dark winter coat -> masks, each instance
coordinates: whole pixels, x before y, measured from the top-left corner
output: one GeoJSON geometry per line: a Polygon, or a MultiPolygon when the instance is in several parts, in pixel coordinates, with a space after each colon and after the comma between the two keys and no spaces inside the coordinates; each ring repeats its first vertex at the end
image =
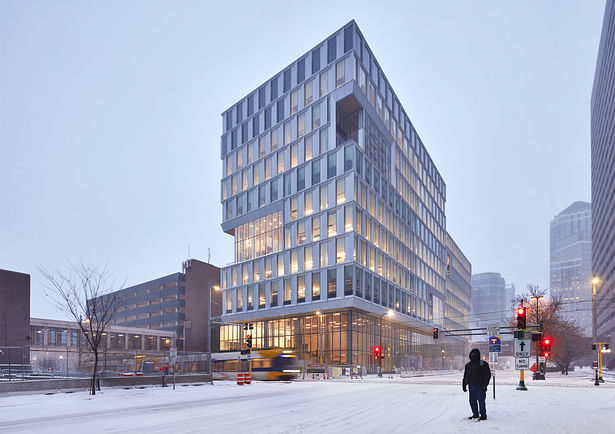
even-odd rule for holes
{"type": "Polygon", "coordinates": [[[468,384],[481,386],[485,390],[490,381],[491,375],[489,364],[480,360],[480,351],[475,348],[469,353],[470,361],[465,366],[465,368],[462,386],[465,391],[468,384]]]}

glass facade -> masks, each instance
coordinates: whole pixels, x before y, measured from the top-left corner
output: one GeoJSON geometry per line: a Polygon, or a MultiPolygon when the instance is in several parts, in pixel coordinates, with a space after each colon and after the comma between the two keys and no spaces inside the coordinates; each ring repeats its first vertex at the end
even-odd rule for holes
{"type": "MultiPolygon", "coordinates": [[[[261,266],[258,257],[266,254],[263,288],[265,303],[253,309],[267,329],[267,317],[291,315],[289,309],[323,311],[322,318],[337,318],[330,324],[339,328],[340,338],[331,338],[329,362],[345,364],[350,360],[366,360],[363,355],[370,348],[353,345],[358,328],[349,328],[348,315],[365,315],[370,325],[385,309],[393,309],[396,315],[399,342],[392,346],[395,357],[409,356],[408,336],[431,336],[431,326],[444,326],[447,309],[447,236],[444,209],[446,186],[355,23],[351,22],[265,84],[268,97],[259,108],[246,106],[256,103],[247,97],[223,114],[222,152],[223,176],[222,180],[223,230],[235,236],[235,263],[221,270],[226,321],[241,321],[248,312],[242,293],[253,283],[262,280],[263,273],[241,273],[261,266]],[[270,109],[278,123],[244,131],[240,120],[270,109]],[[261,157],[266,167],[277,168],[276,176],[250,176],[237,188],[240,174],[261,169],[261,157]],[[264,153],[257,159],[245,158],[246,148],[252,140],[264,143],[264,153]],[[247,195],[251,188],[262,188],[266,195],[256,210],[247,195]],[[361,302],[363,311],[346,311],[331,303],[343,301],[349,306],[361,302]],[[266,223],[257,234],[257,223],[276,215],[274,226],[266,223]],[[255,237],[275,239],[280,252],[276,254],[275,241],[260,243],[255,237]],[[296,79],[300,61],[303,71],[312,75],[296,79]]],[[[300,345],[297,336],[307,334],[302,327],[306,317],[299,316],[297,325],[290,327],[293,345],[300,345]]],[[[264,347],[282,345],[280,340],[263,332],[264,347]]],[[[233,349],[231,331],[220,339],[222,348],[233,349]]],[[[314,360],[311,340],[307,350],[301,349],[303,356],[314,360]]]]}

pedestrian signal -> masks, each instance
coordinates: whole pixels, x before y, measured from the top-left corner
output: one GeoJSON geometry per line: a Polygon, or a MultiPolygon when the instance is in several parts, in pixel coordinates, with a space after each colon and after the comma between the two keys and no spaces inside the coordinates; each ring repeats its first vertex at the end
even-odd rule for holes
{"type": "Polygon", "coordinates": [[[438,339],[439,335],[439,329],[437,328],[433,328],[433,339],[438,339]]]}

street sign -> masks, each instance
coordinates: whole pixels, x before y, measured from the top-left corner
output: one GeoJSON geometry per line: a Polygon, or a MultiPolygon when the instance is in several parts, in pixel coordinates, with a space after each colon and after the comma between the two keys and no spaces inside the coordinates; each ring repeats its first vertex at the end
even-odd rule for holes
{"type": "Polygon", "coordinates": [[[176,360],[177,356],[177,349],[175,348],[171,348],[170,351],[170,360],[172,364],[174,364],[176,360]]]}
{"type": "Polygon", "coordinates": [[[489,363],[492,364],[496,364],[498,363],[498,359],[499,353],[497,352],[489,352],[489,363]]]}
{"type": "Polygon", "coordinates": [[[519,357],[515,358],[515,369],[518,370],[522,370],[529,369],[529,365],[530,365],[529,361],[529,357],[519,357]]]}
{"type": "Polygon", "coordinates": [[[545,363],[546,359],[545,357],[540,356],[539,359],[539,363],[545,363]]]}
{"type": "Polygon", "coordinates": [[[502,350],[500,345],[501,344],[499,336],[491,336],[489,339],[489,353],[494,352],[498,353],[502,350]]]}
{"type": "Polygon", "coordinates": [[[514,356],[517,358],[526,358],[530,357],[531,339],[514,339],[514,356]]]}
{"type": "Polygon", "coordinates": [[[487,332],[488,336],[499,336],[500,334],[500,327],[499,323],[491,323],[487,325],[487,332]]]}

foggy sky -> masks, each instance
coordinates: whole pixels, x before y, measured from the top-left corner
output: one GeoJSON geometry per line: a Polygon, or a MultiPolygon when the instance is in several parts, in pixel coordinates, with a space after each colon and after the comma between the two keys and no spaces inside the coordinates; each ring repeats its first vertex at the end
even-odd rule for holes
{"type": "Polygon", "coordinates": [[[219,141],[222,125],[220,113],[354,18],[447,184],[447,228],[472,263],[474,273],[496,271],[521,292],[529,282],[549,287],[549,220],[576,200],[590,201],[590,98],[605,1],[478,2],[473,1],[351,2],[216,2],[31,2],[3,0],[0,4],[0,268],[32,274],[31,313],[34,317],[62,318],[46,297],[38,266],[52,270],[66,267],[67,260],[108,266],[119,283],[131,285],[182,270],[181,262],[189,256],[206,261],[211,248],[211,262],[220,267],[233,261],[233,239],[221,231],[220,181],[222,170],[219,141]]]}

